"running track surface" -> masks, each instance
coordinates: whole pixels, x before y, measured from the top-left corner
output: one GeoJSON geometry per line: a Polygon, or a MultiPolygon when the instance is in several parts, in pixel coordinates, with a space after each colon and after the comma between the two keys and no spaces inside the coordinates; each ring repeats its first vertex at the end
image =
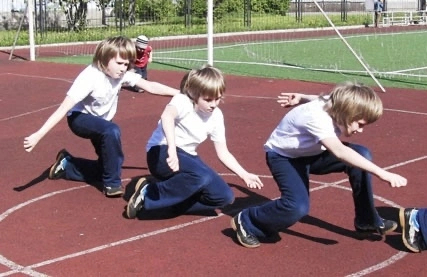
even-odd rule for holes
{"type": "MultiPolygon", "coordinates": [[[[124,218],[125,199],[107,199],[96,188],[86,184],[62,180],[53,181],[46,179],[46,172],[60,149],[65,148],[73,155],[88,158],[96,158],[90,142],[73,136],[63,119],[29,154],[23,150],[23,138],[37,130],[63,99],[68,88],[83,66],[19,61],[0,61],[0,102],[1,174],[2,199],[0,206],[0,276],[281,276],[362,276],[370,274],[377,276],[416,275],[425,265],[425,253],[415,254],[407,252],[401,240],[400,228],[383,240],[375,236],[364,239],[357,236],[353,227],[353,205],[349,185],[344,174],[313,176],[311,183],[311,208],[309,216],[256,249],[247,249],[238,244],[229,225],[230,218],[243,208],[278,197],[279,193],[266,165],[262,145],[287,110],[280,107],[275,101],[278,94],[283,91],[318,93],[329,91],[334,85],[293,81],[227,76],[227,89],[225,102],[220,106],[225,116],[229,149],[247,170],[260,175],[265,187],[261,190],[248,190],[240,179],[229,172],[217,159],[210,141],[199,148],[199,155],[223,176],[235,192],[236,202],[213,215],[189,215],[175,216],[162,212],[144,214],[134,221],[124,218]]],[[[427,205],[425,183],[427,160],[426,136],[427,94],[422,91],[387,88],[387,93],[381,94],[385,107],[384,117],[351,140],[366,145],[372,150],[376,164],[408,177],[409,185],[403,188],[392,188],[374,177],[374,191],[377,206],[381,216],[398,221],[398,208],[427,205]]],[[[137,177],[149,174],[145,159],[145,144],[169,98],[145,94],[138,94],[123,90],[120,97],[119,108],[115,120],[121,127],[125,161],[123,169],[123,184],[127,190],[125,198],[132,194],[137,177]]],[[[150,71],[150,79],[177,87],[183,73],[150,71]]]]}

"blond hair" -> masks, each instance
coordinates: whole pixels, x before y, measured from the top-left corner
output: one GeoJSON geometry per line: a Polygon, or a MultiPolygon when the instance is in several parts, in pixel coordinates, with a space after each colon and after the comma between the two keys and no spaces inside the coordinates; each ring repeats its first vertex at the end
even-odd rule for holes
{"type": "Polygon", "coordinates": [[[225,92],[225,80],[222,72],[218,69],[209,65],[205,65],[198,69],[194,69],[187,73],[183,78],[181,82],[180,87],[181,93],[186,95],[196,104],[200,97],[204,97],[216,99],[222,97],[225,92]]]}
{"type": "Polygon", "coordinates": [[[129,60],[129,64],[128,69],[130,68],[136,59],[136,52],[135,45],[129,38],[122,36],[117,36],[115,37],[107,38],[97,45],[93,59],[92,64],[100,70],[105,72],[109,62],[118,55],[123,59],[129,60]]]}
{"type": "Polygon", "coordinates": [[[329,95],[329,99],[331,102],[331,106],[327,110],[328,113],[336,123],[342,126],[347,126],[355,121],[362,120],[366,120],[367,124],[373,123],[381,117],[383,112],[383,105],[379,96],[371,88],[361,84],[349,82],[336,86],[329,95]]]}

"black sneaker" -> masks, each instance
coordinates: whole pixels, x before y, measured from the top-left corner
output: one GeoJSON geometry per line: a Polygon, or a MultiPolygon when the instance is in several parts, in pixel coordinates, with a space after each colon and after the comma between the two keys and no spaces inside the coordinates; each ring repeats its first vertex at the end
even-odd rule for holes
{"type": "Polygon", "coordinates": [[[135,191],[134,193],[129,200],[126,210],[126,214],[129,219],[134,219],[139,211],[143,208],[144,200],[143,195],[140,193],[144,190],[145,190],[148,185],[148,181],[144,178],[140,178],[136,184],[135,187],[135,191]]]}
{"type": "Polygon", "coordinates": [[[420,252],[421,248],[419,244],[420,236],[419,232],[415,230],[414,226],[409,223],[410,219],[411,213],[416,208],[401,208],[399,212],[400,223],[402,228],[402,240],[404,244],[407,248],[413,252],[420,252]]]}
{"type": "Polygon", "coordinates": [[[72,156],[64,149],[62,149],[57,154],[55,163],[51,166],[48,177],[49,179],[54,180],[62,178],[65,174],[65,167],[64,162],[66,162],[67,157],[68,157],[72,156]]]}
{"type": "Polygon", "coordinates": [[[396,222],[391,220],[383,219],[382,218],[383,223],[379,226],[376,226],[368,224],[361,225],[356,223],[355,224],[355,228],[357,232],[362,233],[377,233],[381,235],[381,236],[386,235],[394,231],[397,227],[398,226],[396,222]]]}
{"type": "Polygon", "coordinates": [[[234,231],[236,231],[237,238],[240,243],[244,246],[250,248],[260,247],[260,243],[256,236],[253,235],[247,232],[244,229],[241,223],[240,217],[241,215],[241,211],[240,213],[231,219],[231,226],[234,231]]]}
{"type": "Polygon", "coordinates": [[[116,187],[104,186],[104,192],[105,196],[110,197],[118,197],[123,195],[124,193],[124,191],[122,187],[120,186],[116,187]]]}

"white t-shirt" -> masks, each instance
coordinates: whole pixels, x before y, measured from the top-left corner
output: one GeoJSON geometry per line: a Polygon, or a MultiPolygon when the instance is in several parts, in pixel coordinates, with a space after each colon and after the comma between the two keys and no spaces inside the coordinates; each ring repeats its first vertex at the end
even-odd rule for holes
{"type": "MultiPolygon", "coordinates": [[[[214,142],[226,142],[225,133],[224,118],[221,110],[217,107],[212,113],[206,114],[201,114],[201,112],[196,112],[192,101],[185,94],[177,94],[172,99],[168,105],[174,106],[177,110],[177,117],[175,120],[175,145],[191,155],[197,155],[196,151],[198,146],[209,137],[214,142]]],[[[157,127],[154,131],[146,146],[146,152],[153,146],[160,145],[167,145],[166,139],[160,119],[157,127]]]]}
{"type": "Polygon", "coordinates": [[[340,130],[334,123],[332,119],[324,109],[326,102],[320,98],[314,100],[296,107],[286,114],[274,131],[272,133],[264,146],[265,151],[273,151],[283,156],[293,158],[318,155],[327,149],[319,141],[328,138],[340,136],[340,130]]]}
{"type": "Polygon", "coordinates": [[[118,96],[122,83],[127,82],[130,86],[134,86],[141,76],[133,72],[127,71],[121,79],[115,79],[111,78],[91,64],[80,73],[67,93],[67,95],[74,100],[77,104],[69,111],[68,115],[76,111],[97,116],[109,121],[113,118],[117,110],[118,96]]]}

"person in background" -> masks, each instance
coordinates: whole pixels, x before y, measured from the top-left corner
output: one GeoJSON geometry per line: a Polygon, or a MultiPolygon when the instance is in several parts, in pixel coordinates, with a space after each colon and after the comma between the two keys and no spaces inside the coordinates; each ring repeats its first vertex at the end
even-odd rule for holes
{"type": "MultiPolygon", "coordinates": [[[[149,40],[145,35],[142,35],[138,36],[135,43],[137,56],[132,70],[141,76],[143,79],[147,80],[148,73],[147,72],[148,64],[152,62],[153,56],[153,51],[152,46],[149,45],[149,40]]],[[[144,90],[140,88],[134,87],[133,86],[133,90],[140,93],[144,92],[144,90]]]]}
{"type": "Polygon", "coordinates": [[[375,27],[378,27],[378,24],[381,19],[382,13],[384,8],[382,0],[374,0],[374,23],[375,27]]]}
{"type": "Polygon", "coordinates": [[[100,182],[103,186],[103,192],[108,197],[122,196],[124,192],[121,183],[121,171],[124,158],[121,141],[121,132],[119,126],[112,121],[117,109],[120,89],[123,83],[126,82],[154,94],[172,96],[179,93],[179,90],[154,82],[147,81],[137,74],[128,70],[136,57],[135,44],[128,38],[121,36],[106,39],[97,45],[93,58],[92,64],[86,67],[77,77],[60,105],[46,121],[39,130],[24,139],[24,147],[27,152],[31,152],[38,143],[63,117],[67,116],[68,126],[74,134],[82,138],[90,140],[98,157],[97,161],[73,157],[65,148],[57,153],[56,160],[50,169],[48,179],[55,179],[63,178],[68,180],[83,181],[89,183],[96,183],[100,182]]]}

